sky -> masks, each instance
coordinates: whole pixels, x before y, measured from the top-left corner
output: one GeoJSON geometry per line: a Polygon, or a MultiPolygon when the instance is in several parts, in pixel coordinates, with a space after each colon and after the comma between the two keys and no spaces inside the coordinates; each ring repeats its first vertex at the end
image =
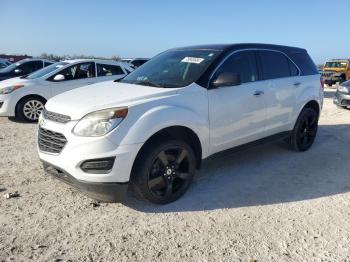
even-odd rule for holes
{"type": "Polygon", "coordinates": [[[45,52],[60,55],[71,55],[78,54],[109,57],[113,56],[130,57],[151,57],[169,48],[191,45],[222,43],[268,43],[288,45],[306,48],[316,63],[319,64],[330,58],[350,57],[350,34],[347,15],[350,8],[350,0],[339,0],[335,2],[323,0],[248,0],[243,1],[225,0],[162,0],[134,0],[130,1],[104,0],[0,0],[0,53],[39,55],[45,52]]]}

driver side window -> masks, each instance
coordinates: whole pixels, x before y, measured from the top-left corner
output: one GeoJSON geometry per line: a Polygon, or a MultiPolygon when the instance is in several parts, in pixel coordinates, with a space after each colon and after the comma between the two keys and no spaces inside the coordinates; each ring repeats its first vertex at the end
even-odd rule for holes
{"type": "Polygon", "coordinates": [[[220,67],[216,72],[216,74],[227,72],[238,74],[240,77],[241,83],[245,83],[257,81],[258,79],[258,72],[255,54],[254,51],[243,51],[234,54],[229,57],[220,67]]]}
{"type": "Polygon", "coordinates": [[[42,68],[43,68],[43,62],[41,61],[31,61],[24,63],[17,67],[16,69],[22,70],[21,71],[21,73],[24,74],[29,74],[38,70],[42,68]]]}
{"type": "Polygon", "coordinates": [[[64,79],[59,81],[65,81],[81,79],[91,78],[95,77],[95,63],[89,62],[87,63],[82,63],[74,65],[64,69],[53,76],[51,77],[51,81],[55,81],[54,78],[58,75],[63,75],[64,79]]]}

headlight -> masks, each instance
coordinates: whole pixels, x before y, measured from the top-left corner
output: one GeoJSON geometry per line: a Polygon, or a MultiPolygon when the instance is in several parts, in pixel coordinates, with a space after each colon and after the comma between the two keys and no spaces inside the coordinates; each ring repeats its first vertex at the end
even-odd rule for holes
{"type": "Polygon", "coordinates": [[[340,86],[342,85],[338,86],[338,91],[344,93],[349,93],[349,88],[344,86],[340,86]]]}
{"type": "Polygon", "coordinates": [[[128,107],[119,107],[117,108],[113,108],[94,112],[88,114],[81,119],[75,126],[72,131],[75,135],[81,136],[92,137],[96,137],[105,135],[111,131],[119,125],[123,120],[126,116],[128,112],[128,107]]]}
{"type": "Polygon", "coordinates": [[[16,90],[24,86],[25,85],[18,84],[16,85],[5,87],[0,89],[0,94],[7,94],[11,93],[16,90]]]}

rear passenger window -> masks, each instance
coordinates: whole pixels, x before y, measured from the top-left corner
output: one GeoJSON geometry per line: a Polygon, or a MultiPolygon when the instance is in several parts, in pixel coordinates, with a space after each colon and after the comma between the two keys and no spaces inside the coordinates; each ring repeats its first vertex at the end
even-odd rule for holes
{"type": "Polygon", "coordinates": [[[258,74],[256,61],[255,57],[255,53],[252,51],[243,51],[245,52],[241,52],[234,54],[225,61],[219,69],[218,69],[216,73],[229,72],[235,73],[240,75],[241,83],[253,82],[258,80],[258,74]]]}
{"type": "Polygon", "coordinates": [[[121,67],[116,65],[115,65],[97,64],[97,73],[99,77],[103,76],[107,76],[118,75],[125,74],[121,67]]]}
{"type": "Polygon", "coordinates": [[[261,62],[263,75],[263,79],[268,80],[266,79],[271,79],[287,77],[291,76],[290,69],[289,61],[287,57],[281,53],[272,51],[259,51],[261,62]]]}
{"type": "Polygon", "coordinates": [[[147,60],[143,60],[139,59],[141,60],[134,60],[130,63],[132,64],[136,67],[138,67],[144,64],[147,60]]]}

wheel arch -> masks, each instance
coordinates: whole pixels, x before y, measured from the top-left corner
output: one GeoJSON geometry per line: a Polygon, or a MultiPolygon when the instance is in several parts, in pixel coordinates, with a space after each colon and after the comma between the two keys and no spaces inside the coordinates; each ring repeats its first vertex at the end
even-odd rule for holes
{"type": "Polygon", "coordinates": [[[26,99],[31,98],[38,98],[44,101],[45,104],[47,101],[48,100],[44,97],[40,95],[34,94],[29,94],[27,95],[26,95],[20,98],[17,102],[15,108],[15,116],[18,117],[18,107],[20,103],[26,99]]]}
{"type": "Polygon", "coordinates": [[[319,103],[315,100],[311,100],[306,103],[304,105],[300,111],[299,113],[299,115],[301,111],[305,108],[309,108],[314,109],[317,113],[319,117],[320,115],[320,113],[321,109],[319,103]]]}
{"type": "Polygon", "coordinates": [[[137,154],[132,168],[133,170],[138,160],[146,148],[157,141],[171,138],[182,139],[192,148],[195,155],[196,161],[196,166],[198,170],[201,167],[203,150],[201,142],[198,136],[191,128],[185,126],[177,125],[166,127],[158,131],[149,137],[143,145],[137,154]]]}

